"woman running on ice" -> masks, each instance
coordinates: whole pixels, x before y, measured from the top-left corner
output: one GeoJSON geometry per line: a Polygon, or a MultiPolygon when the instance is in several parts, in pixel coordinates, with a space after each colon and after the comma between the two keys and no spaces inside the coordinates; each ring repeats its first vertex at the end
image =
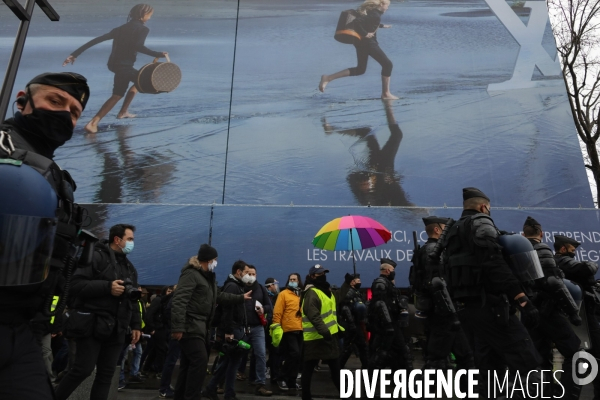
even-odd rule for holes
{"type": "Polygon", "coordinates": [[[382,68],[381,74],[382,78],[382,93],[381,98],[387,100],[399,99],[390,93],[390,80],[393,64],[379,46],[376,35],[377,28],[390,28],[392,25],[384,25],[380,23],[382,14],[386,12],[390,4],[390,0],[365,0],[363,4],[357,10],[360,15],[355,21],[354,27],[357,33],[361,36],[361,40],[357,41],[354,45],[356,49],[357,57],[357,66],[352,68],[345,69],[331,75],[322,75],[319,86],[319,90],[323,93],[328,83],[336,79],[349,76],[356,76],[364,74],[366,70],[369,55],[378,62],[382,68]]]}
{"type": "Polygon", "coordinates": [[[115,74],[114,79],[113,93],[90,122],[83,128],[90,133],[96,133],[98,129],[98,123],[118,102],[127,93],[121,109],[117,115],[118,119],[136,117],[128,112],[128,108],[137,92],[135,85],[131,86],[127,92],[129,82],[135,82],[138,72],[134,67],[138,52],[154,57],[165,57],[169,53],[153,51],[144,46],[149,30],[144,24],[152,17],[154,10],[149,4],[137,4],[131,10],[128,17],[127,23],[112,30],[108,33],[93,39],[76,50],[64,61],[63,67],[69,64],[73,64],[78,56],[90,47],[107,40],[113,40],[112,49],[107,65],[109,70],[115,74]]]}

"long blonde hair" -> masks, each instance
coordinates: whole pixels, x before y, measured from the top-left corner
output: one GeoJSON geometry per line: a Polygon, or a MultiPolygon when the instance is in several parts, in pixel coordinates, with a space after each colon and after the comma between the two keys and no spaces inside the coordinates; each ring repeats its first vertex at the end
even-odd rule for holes
{"type": "Polygon", "coordinates": [[[364,15],[366,15],[368,11],[376,9],[383,5],[390,5],[390,0],[365,0],[358,8],[358,12],[359,12],[364,15]]]}

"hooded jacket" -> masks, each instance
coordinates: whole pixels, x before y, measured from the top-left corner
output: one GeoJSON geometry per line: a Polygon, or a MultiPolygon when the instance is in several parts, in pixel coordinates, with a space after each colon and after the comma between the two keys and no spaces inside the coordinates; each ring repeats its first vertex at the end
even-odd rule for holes
{"type": "Polygon", "coordinates": [[[239,295],[227,293],[218,293],[216,285],[215,273],[202,270],[200,263],[194,255],[183,268],[175,291],[171,301],[171,332],[183,332],[183,337],[198,337],[206,339],[209,326],[214,314],[216,303],[227,305],[241,304],[244,302],[243,295],[239,295]]]}
{"type": "Polygon", "coordinates": [[[97,244],[93,256],[92,266],[78,268],[72,278],[70,294],[70,308],[92,312],[98,315],[110,315],[115,318],[118,334],[124,335],[129,327],[134,330],[141,330],[141,316],[138,301],[128,299],[124,293],[118,297],[111,294],[112,281],[130,279],[132,283],[132,288],[137,289],[137,272],[134,266],[123,253],[114,252],[108,245],[108,240],[97,244]]]}

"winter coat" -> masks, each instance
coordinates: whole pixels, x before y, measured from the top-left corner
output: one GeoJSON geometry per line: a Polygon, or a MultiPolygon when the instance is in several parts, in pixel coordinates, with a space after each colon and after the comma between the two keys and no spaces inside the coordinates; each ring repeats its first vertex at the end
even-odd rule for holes
{"type": "Polygon", "coordinates": [[[106,242],[97,244],[93,256],[93,260],[90,266],[77,269],[72,278],[70,294],[70,308],[94,313],[98,315],[109,315],[115,318],[119,335],[125,335],[129,326],[134,330],[141,330],[141,316],[137,300],[130,300],[124,293],[118,297],[111,294],[112,281],[131,279],[133,289],[138,289],[136,269],[123,253],[113,251],[106,242]]]}
{"type": "MultiPolygon", "coordinates": [[[[233,334],[235,330],[248,326],[246,313],[245,304],[220,304],[219,307],[222,308],[220,322],[218,327],[221,334],[233,334]]],[[[223,287],[222,292],[231,295],[238,295],[244,293],[244,284],[239,280],[230,274],[226,280],[223,287]]]]}
{"type": "MultiPolygon", "coordinates": [[[[338,359],[340,354],[338,343],[338,335],[336,332],[330,340],[321,339],[306,341],[303,342],[303,361],[322,359],[320,360],[338,359]]],[[[318,333],[324,336],[328,334],[329,330],[324,323],[320,312],[322,304],[315,290],[311,290],[314,285],[306,285],[302,307],[305,315],[317,330],[318,333]]],[[[329,296],[334,296],[332,292],[329,296]]]]}
{"type": "Polygon", "coordinates": [[[264,313],[266,315],[271,315],[273,310],[271,303],[270,297],[268,294],[266,289],[256,281],[250,286],[245,286],[245,292],[252,290],[252,301],[245,302],[247,321],[249,326],[255,326],[262,325],[258,314],[255,308],[257,300],[262,304],[264,313]]]}
{"type": "Polygon", "coordinates": [[[206,340],[207,334],[214,312],[216,304],[241,304],[244,300],[242,295],[235,295],[227,293],[217,293],[215,273],[202,270],[198,258],[194,255],[183,268],[175,291],[172,299],[171,312],[171,332],[183,332],[183,337],[199,337],[206,340]]]}
{"type": "Polygon", "coordinates": [[[273,316],[273,323],[280,323],[284,332],[297,331],[302,331],[302,318],[297,316],[296,314],[300,307],[300,296],[293,290],[286,288],[279,295],[276,303],[275,304],[273,316]]]}

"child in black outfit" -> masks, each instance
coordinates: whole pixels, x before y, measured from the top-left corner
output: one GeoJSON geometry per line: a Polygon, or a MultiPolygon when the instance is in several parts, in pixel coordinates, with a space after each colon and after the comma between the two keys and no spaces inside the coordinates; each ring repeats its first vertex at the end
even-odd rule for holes
{"type": "Polygon", "coordinates": [[[74,63],[77,57],[90,47],[107,40],[113,40],[112,50],[107,65],[109,70],[115,74],[114,79],[113,94],[103,105],[94,118],[85,126],[85,130],[90,133],[96,133],[98,129],[98,123],[118,102],[128,92],[117,118],[131,118],[136,116],[127,112],[128,108],[137,92],[135,85],[131,86],[127,92],[129,82],[134,82],[139,72],[134,67],[138,52],[154,57],[164,57],[169,53],[152,51],[143,45],[150,30],[144,24],[152,17],[154,10],[149,4],[138,4],[132,8],[129,14],[127,23],[112,30],[108,33],[93,39],[76,50],[64,61],[63,66],[74,63]]]}

